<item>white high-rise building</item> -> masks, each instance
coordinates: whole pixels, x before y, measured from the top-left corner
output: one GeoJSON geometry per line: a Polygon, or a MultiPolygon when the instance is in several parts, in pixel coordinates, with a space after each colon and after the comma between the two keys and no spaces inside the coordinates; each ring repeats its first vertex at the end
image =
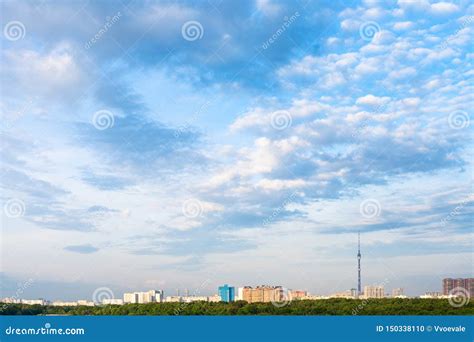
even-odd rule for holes
{"type": "Polygon", "coordinates": [[[151,290],[152,294],[153,302],[163,302],[164,296],[163,290],[151,290]]]}
{"type": "Polygon", "coordinates": [[[236,300],[243,300],[243,293],[244,289],[243,287],[239,287],[237,291],[237,295],[235,299],[236,300]]]}
{"type": "Polygon", "coordinates": [[[148,290],[150,291],[142,292],[124,293],[123,300],[124,303],[139,303],[141,304],[155,302],[162,302],[163,300],[163,292],[162,290],[156,291],[158,290],[148,290]]]}
{"type": "Polygon", "coordinates": [[[384,286],[364,286],[364,298],[384,298],[385,296],[384,290],[384,286]]]}
{"type": "Polygon", "coordinates": [[[124,293],[123,298],[123,302],[126,303],[138,303],[138,294],[136,293],[124,293]]]}

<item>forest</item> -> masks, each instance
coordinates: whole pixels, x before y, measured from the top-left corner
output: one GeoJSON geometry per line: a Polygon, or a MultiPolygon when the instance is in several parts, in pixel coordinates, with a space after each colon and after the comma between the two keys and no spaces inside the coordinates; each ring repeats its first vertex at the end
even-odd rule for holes
{"type": "Polygon", "coordinates": [[[270,303],[248,303],[244,301],[238,301],[229,303],[221,302],[217,303],[205,302],[181,303],[160,303],[88,306],[75,306],[67,307],[15,304],[0,304],[0,315],[474,315],[474,303],[470,302],[460,307],[454,307],[445,299],[425,299],[413,298],[411,299],[373,299],[365,300],[343,299],[311,300],[294,300],[280,307],[270,303]]]}

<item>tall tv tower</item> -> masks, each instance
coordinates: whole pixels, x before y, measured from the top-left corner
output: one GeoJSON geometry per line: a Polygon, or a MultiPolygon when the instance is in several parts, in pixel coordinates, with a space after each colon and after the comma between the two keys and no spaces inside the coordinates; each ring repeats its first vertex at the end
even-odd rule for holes
{"type": "Polygon", "coordinates": [[[358,295],[359,297],[362,293],[361,288],[361,260],[360,243],[360,232],[358,232],[358,252],[357,256],[358,262],[358,295]]]}

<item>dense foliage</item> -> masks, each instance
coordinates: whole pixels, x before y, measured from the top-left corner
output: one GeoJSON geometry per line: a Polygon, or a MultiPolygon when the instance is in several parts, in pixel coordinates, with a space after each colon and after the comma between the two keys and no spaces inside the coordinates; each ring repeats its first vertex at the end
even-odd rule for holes
{"type": "Polygon", "coordinates": [[[156,303],[142,304],[108,305],[92,307],[83,306],[71,307],[61,307],[15,304],[2,304],[0,315],[474,315],[474,303],[472,302],[458,308],[451,306],[447,300],[433,299],[379,299],[361,300],[339,299],[329,299],[327,300],[311,300],[293,301],[282,307],[277,307],[270,303],[255,303],[251,304],[241,301],[230,303],[211,303],[205,302],[183,303],[156,303]]]}

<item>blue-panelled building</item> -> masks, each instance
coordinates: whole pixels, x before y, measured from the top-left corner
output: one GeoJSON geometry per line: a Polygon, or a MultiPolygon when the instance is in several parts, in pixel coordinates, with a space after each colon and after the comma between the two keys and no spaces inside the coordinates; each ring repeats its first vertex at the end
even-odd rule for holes
{"type": "Polygon", "coordinates": [[[230,287],[226,284],[224,285],[219,287],[218,289],[218,293],[221,299],[221,301],[227,302],[231,302],[235,300],[235,289],[234,287],[230,287]]]}

